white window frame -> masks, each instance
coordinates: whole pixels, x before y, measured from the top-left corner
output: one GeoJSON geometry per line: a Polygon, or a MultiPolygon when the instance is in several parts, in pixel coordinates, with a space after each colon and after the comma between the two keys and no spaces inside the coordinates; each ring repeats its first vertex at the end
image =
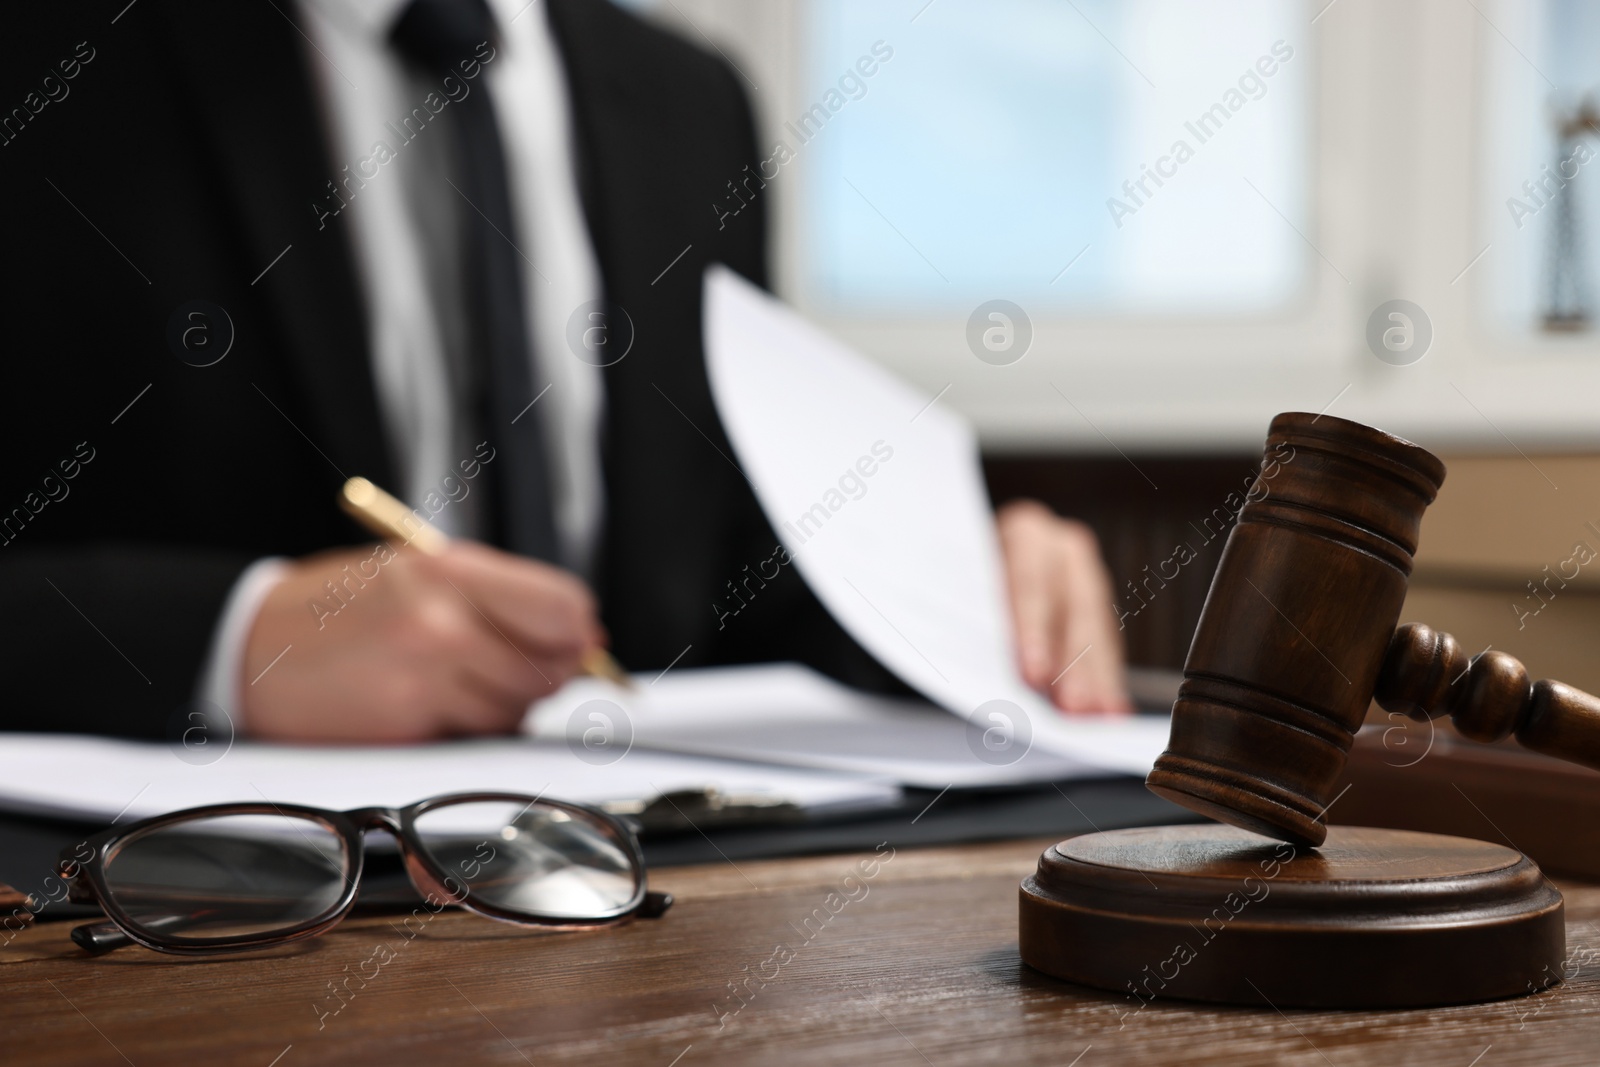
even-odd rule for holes
{"type": "MultiPolygon", "coordinates": [[[[1600,447],[1600,338],[1506,335],[1489,327],[1478,313],[1473,259],[1496,239],[1479,178],[1485,133],[1486,49],[1510,47],[1493,25],[1495,3],[1428,5],[1377,0],[1306,0],[1304,53],[1312,66],[1308,129],[1310,215],[1305,226],[1308,285],[1292,306],[1274,315],[1228,318],[1035,315],[1033,347],[1022,361],[1002,368],[979,362],[966,347],[966,314],[885,318],[837,315],[811,302],[802,285],[804,154],[762,193],[771,196],[777,291],[825,328],[973,421],[988,452],[1231,452],[1256,450],[1270,416],[1281,410],[1320,411],[1373,423],[1441,451],[1570,451],[1600,447]],[[1418,303],[1430,316],[1435,339],[1425,359],[1399,368],[1378,362],[1364,343],[1367,315],[1381,303],[1398,297],[1418,303]]],[[[749,82],[763,141],[804,109],[805,0],[663,0],[660,16],[703,44],[713,42],[737,63],[749,82]]],[[[908,30],[894,48],[915,48],[914,2],[907,0],[908,30]]]]}

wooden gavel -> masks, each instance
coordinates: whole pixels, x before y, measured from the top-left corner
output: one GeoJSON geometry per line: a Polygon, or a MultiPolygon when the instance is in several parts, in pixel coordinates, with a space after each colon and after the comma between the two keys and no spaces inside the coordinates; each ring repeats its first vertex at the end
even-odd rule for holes
{"type": "Polygon", "coordinates": [[[1534,751],[1600,769],[1600,699],[1555,681],[1530,682],[1520,661],[1498,650],[1468,657],[1453,637],[1417,623],[1397,628],[1423,514],[1443,483],[1445,464],[1419,446],[1361,424],[1324,415],[1285,413],[1272,420],[1266,444],[1267,459],[1227,540],[1188,655],[1167,748],[1146,780],[1151,791],[1212,818],[1297,844],[1319,846],[1326,837],[1325,815],[1354,739],[1372,701],[1421,721],[1449,714],[1463,737],[1490,743],[1511,735],[1534,751]]]}

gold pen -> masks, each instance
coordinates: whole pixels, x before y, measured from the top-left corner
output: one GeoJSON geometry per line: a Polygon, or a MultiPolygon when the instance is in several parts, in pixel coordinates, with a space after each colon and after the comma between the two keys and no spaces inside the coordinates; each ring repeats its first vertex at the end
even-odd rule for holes
{"type": "MultiPolygon", "coordinates": [[[[354,477],[347,480],[339,493],[339,502],[342,509],[376,535],[397,540],[429,555],[440,555],[449,541],[447,535],[418,516],[402,502],[364,477],[354,477]]],[[[636,688],[632,679],[605,649],[596,647],[585,652],[580,666],[585,674],[608,680],[626,689],[636,688]]]]}

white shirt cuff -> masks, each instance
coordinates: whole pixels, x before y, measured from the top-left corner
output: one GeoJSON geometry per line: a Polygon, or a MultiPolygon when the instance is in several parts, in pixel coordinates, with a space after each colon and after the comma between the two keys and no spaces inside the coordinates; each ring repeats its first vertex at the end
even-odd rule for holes
{"type": "Polygon", "coordinates": [[[245,644],[256,616],[265,598],[284,576],[288,569],[287,561],[280,557],[267,557],[254,562],[237,578],[219,615],[206,661],[199,676],[196,693],[197,699],[221,709],[231,725],[234,736],[243,733],[242,706],[243,683],[240,675],[245,644]]]}

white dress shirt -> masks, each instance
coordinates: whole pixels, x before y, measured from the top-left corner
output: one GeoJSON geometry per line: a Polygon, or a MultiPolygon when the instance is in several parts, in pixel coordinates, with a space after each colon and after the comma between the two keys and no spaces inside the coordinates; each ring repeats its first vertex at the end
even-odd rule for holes
{"type": "MultiPolygon", "coordinates": [[[[451,134],[428,127],[449,119],[450,97],[487,89],[493,97],[506,157],[516,232],[506,235],[521,255],[539,421],[546,435],[556,529],[568,562],[581,574],[589,573],[604,516],[600,450],[604,390],[598,367],[576,357],[567,345],[568,322],[576,310],[600,296],[601,284],[578,193],[567,87],[542,0],[486,0],[498,27],[492,56],[471,80],[462,75],[449,84],[404,64],[388,35],[409,0],[298,0],[297,24],[309,42],[306,59],[322,101],[333,180],[347,206],[322,220],[323,227],[346,227],[365,304],[379,409],[400,485],[390,488],[413,506],[433,513],[431,521],[451,535],[474,536],[482,531],[481,493],[475,493],[459,467],[484,437],[458,391],[467,335],[457,237],[472,207],[451,184],[451,134]],[[403,125],[416,108],[430,121],[403,125]],[[387,162],[369,164],[382,144],[387,162]]],[[[260,604],[283,573],[283,561],[259,560],[234,584],[215,631],[199,694],[239,721],[243,645],[260,604]]]]}

